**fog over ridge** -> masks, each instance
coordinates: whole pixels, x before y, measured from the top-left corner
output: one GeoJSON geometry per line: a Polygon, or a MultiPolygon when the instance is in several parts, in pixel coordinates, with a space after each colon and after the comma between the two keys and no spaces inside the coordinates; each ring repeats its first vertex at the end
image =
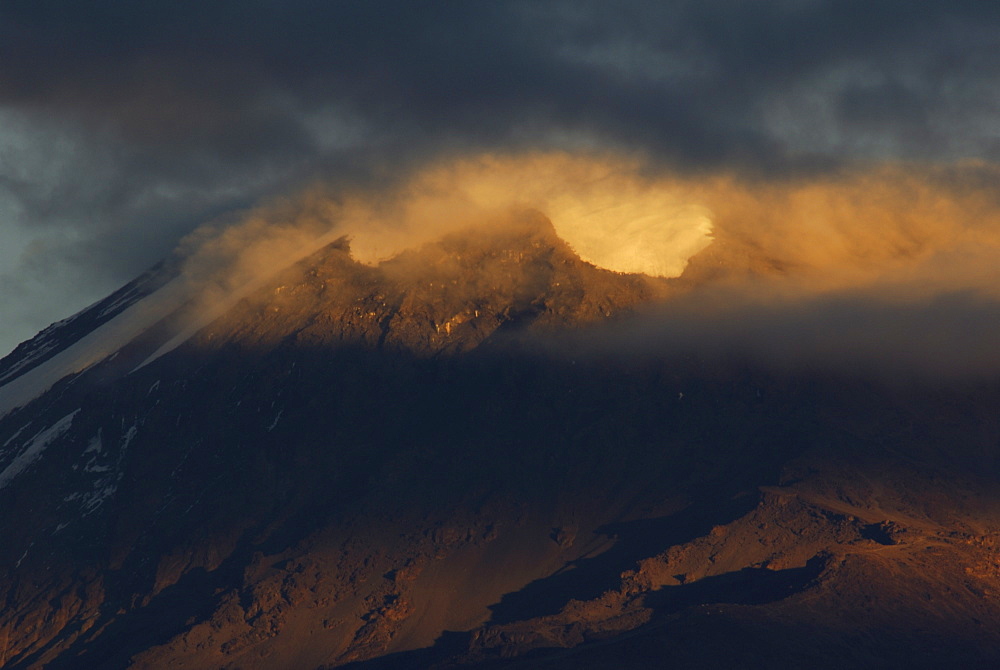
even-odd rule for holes
{"type": "MultiPolygon", "coordinates": [[[[584,150],[641,156],[660,171],[681,175],[734,173],[745,179],[809,178],[873,164],[907,161],[946,166],[968,158],[993,166],[1000,158],[995,126],[1000,12],[991,3],[924,0],[905,2],[710,2],[582,1],[417,4],[388,0],[359,3],[192,3],[155,1],[139,4],[9,1],[0,6],[0,306],[0,351],[111,291],[165,256],[185,234],[221,214],[299,192],[309,184],[356,180],[373,186],[456,156],[584,150]]],[[[684,201],[676,206],[681,216],[698,216],[684,201]]]]}
{"type": "Polygon", "coordinates": [[[1000,372],[992,344],[1000,333],[1000,202],[990,185],[997,169],[985,164],[960,164],[946,167],[896,163],[808,178],[748,180],[726,172],[691,176],[651,171],[633,156],[531,152],[527,154],[473,155],[433,164],[381,189],[346,189],[317,185],[303,193],[251,210],[241,218],[204,227],[187,238],[180,248],[188,257],[183,270],[209,316],[217,315],[251,287],[334,238],[347,236],[356,259],[372,265],[461,229],[503,227],[518,210],[533,209],[550,218],[556,230],[584,259],[619,272],[637,268],[600,263],[602,250],[612,259],[631,243],[658,262],[648,274],[676,277],[683,294],[620,330],[622,346],[659,355],[686,349],[714,356],[740,354],[780,367],[855,367],[959,377],[1000,372]]]}

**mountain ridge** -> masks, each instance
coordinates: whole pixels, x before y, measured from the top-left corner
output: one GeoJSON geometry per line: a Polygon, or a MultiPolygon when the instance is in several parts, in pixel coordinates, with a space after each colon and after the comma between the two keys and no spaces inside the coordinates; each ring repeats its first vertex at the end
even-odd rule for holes
{"type": "Polygon", "coordinates": [[[258,338],[258,342],[292,336],[323,347],[337,340],[425,353],[448,352],[456,353],[477,347],[498,330],[569,327],[600,320],[667,294],[669,281],[599,269],[583,261],[556,234],[550,222],[540,214],[528,212],[517,221],[494,230],[471,229],[446,236],[370,267],[351,259],[348,238],[341,239],[269,280],[271,295],[248,299],[200,336],[202,341],[222,338],[229,327],[242,342],[254,341],[253,328],[276,332],[258,338]],[[322,320],[327,324],[325,331],[317,323],[322,320]]]}
{"type": "Polygon", "coordinates": [[[775,372],[749,361],[704,359],[679,351],[628,358],[572,348],[553,356],[562,335],[625,318],[684,291],[691,279],[662,280],[610,272],[580,261],[539,214],[522,213],[506,227],[457,233],[372,267],[354,261],[343,238],[269,278],[179,345],[149,360],[178,331],[150,332],[0,419],[0,472],[19,466],[0,491],[0,506],[17,512],[0,520],[0,594],[4,668],[307,667],[643,667],[665,659],[678,667],[723,667],[751,663],[820,667],[958,663],[989,667],[1000,645],[1000,577],[992,557],[1000,534],[1000,499],[996,496],[999,384],[896,388],[861,377],[775,372]]]}

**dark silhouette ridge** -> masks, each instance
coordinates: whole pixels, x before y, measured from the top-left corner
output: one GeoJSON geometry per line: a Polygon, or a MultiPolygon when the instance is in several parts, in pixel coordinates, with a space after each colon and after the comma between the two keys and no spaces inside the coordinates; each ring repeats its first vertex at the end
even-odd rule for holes
{"type": "MultiPolygon", "coordinates": [[[[83,668],[105,668],[109,670],[128,667],[132,656],[153,646],[165,643],[185,630],[193,621],[200,621],[209,617],[219,604],[223,587],[231,586],[242,567],[245,556],[235,552],[222,567],[210,572],[197,568],[185,574],[182,579],[151,598],[149,604],[133,609],[128,602],[111,596],[102,605],[102,617],[97,626],[106,625],[97,638],[80,637],[54,660],[44,666],[53,670],[83,668]],[[129,616],[115,616],[120,609],[132,609],[129,616]]],[[[12,659],[14,667],[28,667],[42,656],[47,649],[42,649],[31,656],[21,659],[12,659]]]]}
{"type": "MultiPolygon", "coordinates": [[[[817,555],[804,566],[777,571],[760,568],[747,568],[740,571],[702,579],[693,583],[664,588],[645,596],[644,604],[655,611],[654,619],[650,624],[624,637],[633,637],[662,625],[665,619],[689,609],[707,605],[757,605],[783,599],[802,590],[821,573],[828,559],[817,555]]],[[[458,667],[448,662],[469,647],[470,634],[446,631],[430,648],[394,654],[377,659],[340,666],[348,670],[400,670],[419,667],[458,667]]],[[[544,662],[546,658],[556,658],[567,652],[551,649],[539,649],[525,654],[520,660],[488,659],[462,666],[488,668],[529,663],[533,659],[544,662]]],[[[588,645],[584,645],[572,655],[585,654],[588,645]]],[[[596,644],[604,645],[616,643],[615,637],[596,644]]],[[[523,619],[527,620],[533,616],[527,611],[523,619]]]]}
{"type": "Polygon", "coordinates": [[[643,604],[654,610],[656,619],[673,614],[694,606],[718,604],[757,605],[781,600],[804,589],[808,584],[819,576],[830,557],[826,556],[814,556],[803,567],[774,570],[763,568],[745,568],[738,571],[705,578],[691,583],[684,583],[677,586],[664,587],[645,596],[643,604]]]}
{"type": "Polygon", "coordinates": [[[620,584],[620,567],[634,565],[640,560],[661,552],[672,546],[682,544],[708,532],[714,526],[728,523],[745,514],[755,507],[759,496],[746,494],[727,500],[725,487],[710,491],[716,499],[710,506],[704,498],[696,501],[685,511],[666,517],[620,522],[604,526],[595,531],[616,540],[610,548],[594,557],[577,559],[568,563],[555,574],[529,584],[519,591],[507,595],[498,603],[490,607],[492,614],[488,624],[503,624],[557,613],[569,600],[591,600],[620,584]]]}

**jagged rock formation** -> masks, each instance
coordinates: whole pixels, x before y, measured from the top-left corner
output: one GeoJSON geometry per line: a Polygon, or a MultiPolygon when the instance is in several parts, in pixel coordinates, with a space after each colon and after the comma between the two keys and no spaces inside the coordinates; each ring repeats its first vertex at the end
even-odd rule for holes
{"type": "Polygon", "coordinates": [[[357,264],[342,240],[281,273],[177,348],[139,367],[170,336],[168,320],[155,325],[104,362],[65,379],[0,422],[0,534],[0,665],[12,668],[135,668],[522,667],[761,667],[991,666],[1000,654],[1000,571],[996,563],[1000,502],[996,496],[999,384],[941,389],[892,389],[853,379],[779,376],[749,366],[666,356],[630,362],[604,355],[558,355],[535,345],[637,309],[713,272],[695,261],[688,279],[669,281],[604,272],[577,259],[543,219],[526,213],[517,226],[450,237],[374,267],[357,264]]]}
{"type": "Polygon", "coordinates": [[[269,290],[241,303],[200,336],[201,345],[211,348],[210,341],[224,341],[259,350],[270,349],[282,341],[305,347],[335,347],[354,345],[370,349],[410,352],[422,356],[473,350],[491,337],[518,330],[558,329],[594,322],[665,294],[670,284],[640,275],[626,275],[600,270],[580,260],[540,214],[527,212],[518,220],[497,230],[471,230],[407,252],[376,267],[364,266],[351,259],[346,238],[277,277],[269,290]]]}

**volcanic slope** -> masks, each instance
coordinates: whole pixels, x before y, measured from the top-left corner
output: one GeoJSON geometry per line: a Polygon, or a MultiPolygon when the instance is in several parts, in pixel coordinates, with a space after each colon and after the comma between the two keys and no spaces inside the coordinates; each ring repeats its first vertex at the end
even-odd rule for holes
{"type": "MultiPolygon", "coordinates": [[[[542,217],[527,212],[510,225],[449,236],[374,267],[354,262],[343,239],[277,275],[175,349],[158,354],[169,337],[154,326],[103,361],[67,378],[0,421],[0,550],[0,663],[9,668],[648,667],[884,667],[893,665],[990,667],[1000,661],[1000,505],[996,493],[1000,385],[899,388],[858,379],[772,373],[747,364],[668,354],[626,357],[586,352],[579,334],[667,299],[690,283],[606,272],[579,260],[542,217]]],[[[711,275],[694,258],[689,277],[711,275]]]]}

